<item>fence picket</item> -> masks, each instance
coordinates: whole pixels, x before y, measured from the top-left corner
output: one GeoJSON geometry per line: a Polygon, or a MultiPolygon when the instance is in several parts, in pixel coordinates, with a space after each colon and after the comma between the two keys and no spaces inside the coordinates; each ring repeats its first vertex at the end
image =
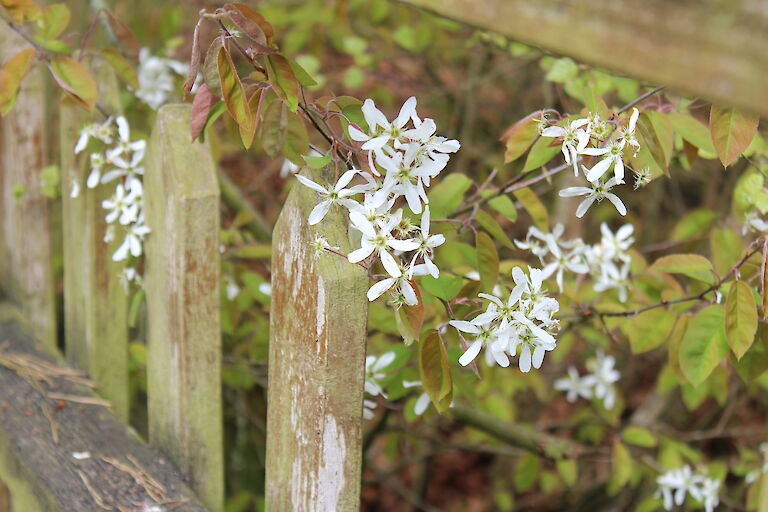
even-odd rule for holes
{"type": "MultiPolygon", "coordinates": [[[[330,243],[341,245],[344,252],[349,250],[347,218],[339,209],[332,209],[319,225],[309,227],[306,220],[317,201],[316,193],[304,186],[294,185],[273,232],[272,275],[272,307],[270,317],[270,339],[266,470],[266,510],[358,511],[361,470],[361,431],[367,311],[367,273],[361,268],[334,254],[327,253],[316,256],[310,243],[317,236],[325,236],[330,243]]],[[[320,182],[320,173],[308,169],[301,172],[320,182]]]]}
{"type": "Polygon", "coordinates": [[[192,487],[211,510],[217,512],[223,509],[223,474],[221,380],[220,376],[221,346],[219,310],[220,259],[219,254],[219,191],[214,163],[209,145],[190,141],[189,132],[190,105],[166,105],[159,110],[147,152],[145,171],[145,208],[147,225],[152,231],[147,240],[145,277],[148,313],[148,402],[150,443],[168,453],[190,479],[192,487]]]}
{"type": "MultiPolygon", "coordinates": [[[[46,163],[46,136],[47,116],[45,86],[42,69],[35,65],[23,80],[14,109],[0,120],[0,283],[6,295],[20,307],[39,340],[48,347],[56,348],[56,318],[48,199],[41,192],[40,172],[46,163]]],[[[30,46],[4,23],[0,23],[0,63],[30,46]]]]}
{"type": "MultiPolygon", "coordinates": [[[[105,121],[99,113],[90,114],[71,101],[63,100],[60,117],[60,132],[63,220],[65,345],[68,359],[80,368],[88,372],[97,383],[101,394],[112,402],[115,414],[122,420],[127,422],[129,409],[128,364],[127,296],[120,283],[120,276],[125,266],[123,262],[113,262],[112,256],[122,239],[106,244],[104,238],[107,227],[102,201],[114,193],[114,185],[99,185],[93,190],[84,186],[88,172],[89,155],[87,151],[75,156],[73,152],[80,129],[86,122],[105,121]],[[72,186],[80,187],[76,197],[71,197],[72,186]]],[[[118,84],[114,72],[103,62],[95,61],[91,67],[100,89],[99,94],[101,106],[111,113],[119,113],[120,107],[118,84]]]]}

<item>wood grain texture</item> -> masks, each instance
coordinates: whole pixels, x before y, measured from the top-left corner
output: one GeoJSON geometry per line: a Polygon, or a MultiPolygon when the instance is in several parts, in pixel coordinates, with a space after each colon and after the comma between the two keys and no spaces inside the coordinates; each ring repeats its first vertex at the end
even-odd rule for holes
{"type": "MultiPolygon", "coordinates": [[[[56,313],[52,264],[51,237],[48,199],[41,194],[40,171],[46,163],[46,147],[47,115],[44,76],[41,66],[34,65],[21,84],[17,102],[12,111],[0,120],[0,286],[8,298],[22,308],[40,341],[51,347],[56,346],[56,313]]],[[[4,23],[0,23],[0,63],[29,46],[4,23]]]]}
{"type": "Polygon", "coordinates": [[[716,102],[737,107],[763,115],[768,115],[768,75],[765,71],[768,67],[768,2],[763,0],[595,0],[398,0],[476,27],[497,32],[519,41],[631,76],[656,85],[662,85],[716,102]]]}
{"type": "MultiPolygon", "coordinates": [[[[138,510],[143,504],[152,505],[156,502],[132,475],[106,462],[102,458],[115,459],[127,467],[137,468],[129,458],[133,458],[143,470],[163,488],[167,507],[177,503],[177,510],[205,512],[205,508],[183,481],[181,474],[171,462],[145,444],[106,407],[59,400],[46,395],[52,391],[71,396],[96,398],[86,387],[54,376],[49,383],[35,383],[4,365],[0,364],[0,478],[10,491],[11,512],[84,511],[103,511],[94,498],[94,491],[110,510],[138,510]],[[89,453],[89,458],[77,460],[73,453],[89,453]],[[52,437],[52,424],[57,429],[58,443],[52,437]],[[93,491],[88,489],[78,471],[84,475],[93,491]],[[50,417],[44,412],[47,407],[50,417]]],[[[3,313],[0,319],[0,337],[3,355],[21,355],[45,361],[58,368],[67,368],[58,358],[40,350],[37,341],[23,328],[9,321],[3,313]]]]}
{"type": "MultiPolygon", "coordinates": [[[[112,261],[112,255],[123,240],[118,239],[108,244],[104,240],[107,228],[102,202],[114,193],[116,182],[99,185],[93,189],[86,188],[85,183],[90,170],[88,150],[76,155],[73,151],[81,128],[88,123],[105,121],[99,112],[89,113],[65,97],[60,108],[60,131],[63,223],[64,281],[64,308],[65,342],[67,358],[76,366],[86,371],[98,384],[100,393],[113,403],[113,409],[119,418],[127,423],[129,410],[127,296],[119,280],[126,263],[112,261]],[[76,198],[70,195],[73,180],[79,185],[79,193],[76,198]]],[[[119,88],[114,73],[104,61],[94,61],[90,67],[99,86],[100,104],[112,114],[120,114],[119,88]]]]}
{"type": "Polygon", "coordinates": [[[145,208],[147,224],[151,231],[146,246],[146,286],[148,314],[148,406],[150,442],[167,453],[191,479],[192,487],[210,509],[216,512],[223,510],[224,489],[223,478],[221,385],[221,340],[219,310],[220,292],[219,222],[219,191],[214,163],[208,145],[190,141],[188,128],[190,105],[166,105],[159,110],[148,148],[145,169],[145,208]]]}
{"type": "MultiPolygon", "coordinates": [[[[270,318],[270,335],[266,474],[266,502],[268,510],[325,511],[358,511],[361,471],[361,429],[366,337],[368,277],[363,269],[334,254],[316,256],[310,242],[318,235],[325,236],[332,245],[339,245],[344,253],[350,250],[346,214],[334,206],[319,225],[307,226],[308,215],[317,202],[316,192],[296,183],[290,193],[273,232],[272,275],[272,308],[270,318]]],[[[301,171],[316,181],[323,181],[315,170],[301,171]]]]}

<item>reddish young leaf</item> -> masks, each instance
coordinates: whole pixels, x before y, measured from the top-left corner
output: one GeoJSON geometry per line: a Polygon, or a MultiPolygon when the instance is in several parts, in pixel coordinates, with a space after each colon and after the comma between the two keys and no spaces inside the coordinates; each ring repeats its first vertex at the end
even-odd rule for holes
{"type": "Polygon", "coordinates": [[[193,142],[200,134],[207,121],[210,110],[217,100],[210,92],[205,84],[202,84],[195,95],[192,105],[190,121],[190,131],[193,142]]]}
{"type": "Polygon", "coordinates": [[[104,8],[102,10],[106,16],[109,24],[115,36],[120,43],[123,49],[130,58],[137,60],[140,50],[140,45],[138,40],[134,33],[125,23],[120,20],[108,9],[104,8]]]}
{"type": "Polygon", "coordinates": [[[36,21],[42,14],[42,10],[37,3],[32,0],[0,0],[0,4],[6,9],[14,21],[18,23],[21,23],[25,21],[36,21]]]}
{"type": "Polygon", "coordinates": [[[203,74],[204,82],[207,86],[209,90],[215,97],[222,97],[222,92],[218,68],[218,59],[219,51],[223,46],[223,39],[220,37],[216,37],[211,43],[207,51],[205,61],[203,67],[203,74]]]}
{"type": "Polygon", "coordinates": [[[218,73],[225,104],[229,113],[240,127],[243,143],[246,144],[248,135],[253,132],[254,124],[254,119],[248,104],[244,89],[236,70],[233,62],[227,50],[223,46],[219,49],[217,59],[218,73]],[[242,137],[243,133],[247,136],[242,137]]]}
{"type": "Polygon", "coordinates": [[[759,121],[758,116],[740,111],[733,108],[729,108],[713,105],[710,112],[710,130],[712,139],[719,158],[725,168],[733,163],[750,144],[756,132],[759,121]]]}
{"type": "Polygon", "coordinates": [[[30,48],[21,51],[7,61],[0,70],[0,115],[4,116],[12,109],[15,104],[19,88],[22,80],[31,67],[35,54],[35,50],[30,48]]]}
{"type": "Polygon", "coordinates": [[[243,3],[235,2],[230,5],[235,7],[246,17],[258,25],[266,38],[266,44],[272,44],[275,33],[271,24],[261,15],[243,3]]]}
{"type": "Polygon", "coordinates": [[[223,8],[234,25],[244,34],[253,41],[261,45],[267,45],[267,38],[259,23],[253,19],[244,15],[241,10],[232,4],[227,4],[223,8]]]}
{"type": "Polygon", "coordinates": [[[199,36],[199,31],[203,18],[200,17],[195,27],[193,34],[190,63],[188,73],[183,88],[185,95],[185,99],[192,88],[196,79],[200,66],[201,56],[199,36]]]}
{"type": "Polygon", "coordinates": [[[538,123],[535,121],[540,118],[542,111],[540,110],[532,113],[515,123],[506,130],[500,138],[500,141],[506,142],[506,148],[504,161],[507,163],[514,161],[525,153],[538,136],[538,123]]]}
{"type": "Polygon", "coordinates": [[[288,106],[292,112],[296,112],[298,108],[298,104],[299,84],[288,60],[283,56],[279,54],[275,54],[267,56],[267,68],[270,82],[273,84],[275,91],[278,95],[288,106]]]}
{"type": "Polygon", "coordinates": [[[252,92],[248,100],[248,107],[253,118],[253,123],[248,127],[239,126],[239,128],[241,139],[246,149],[251,147],[258,125],[262,94],[263,90],[261,89],[257,89],[252,92]]]}
{"type": "Polygon", "coordinates": [[[418,285],[412,281],[409,281],[416,294],[418,302],[416,305],[412,306],[407,305],[403,306],[416,338],[418,338],[420,334],[424,322],[425,314],[424,305],[421,293],[418,285]]]}
{"type": "Polygon", "coordinates": [[[270,157],[274,157],[281,152],[284,145],[288,128],[288,109],[284,102],[279,101],[273,94],[265,107],[263,117],[261,121],[260,136],[261,145],[264,150],[270,157]]]}
{"type": "Polygon", "coordinates": [[[59,85],[72,99],[87,109],[92,110],[95,106],[98,94],[97,86],[91,74],[82,63],[76,61],[70,57],[62,56],[51,60],[49,64],[49,68],[54,78],[59,85]]]}
{"type": "Polygon", "coordinates": [[[438,411],[442,413],[448,408],[452,398],[453,383],[445,346],[437,330],[433,330],[420,342],[419,351],[419,369],[423,386],[438,411]]]}

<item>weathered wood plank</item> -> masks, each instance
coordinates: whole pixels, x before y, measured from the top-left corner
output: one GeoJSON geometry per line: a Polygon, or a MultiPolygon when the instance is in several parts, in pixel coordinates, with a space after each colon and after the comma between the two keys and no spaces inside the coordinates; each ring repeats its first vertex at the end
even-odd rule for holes
{"type": "MultiPolygon", "coordinates": [[[[127,422],[129,413],[127,296],[119,279],[126,264],[113,261],[112,256],[122,239],[107,244],[104,240],[107,228],[102,201],[114,194],[115,184],[100,185],[93,189],[86,188],[85,183],[90,168],[88,151],[75,155],[73,151],[82,126],[87,123],[105,121],[100,113],[91,114],[65,98],[60,109],[60,133],[62,185],[64,275],[64,314],[66,355],[75,366],[88,372],[98,384],[100,393],[113,403],[113,409],[119,418],[127,422]],[[78,184],[80,190],[76,198],[70,195],[73,180],[78,184]]],[[[114,114],[120,114],[119,88],[114,73],[104,61],[94,60],[91,69],[99,86],[99,96],[102,107],[114,114]]]]}
{"type": "MultiPolygon", "coordinates": [[[[320,235],[349,252],[347,220],[342,210],[333,208],[318,226],[307,226],[308,215],[317,202],[316,192],[297,184],[290,193],[273,232],[272,275],[272,301],[270,333],[266,475],[266,502],[268,510],[329,511],[358,511],[361,471],[361,430],[367,312],[368,303],[366,297],[368,279],[365,270],[332,253],[316,256],[310,242],[320,235]]],[[[305,173],[320,181],[316,173],[306,169],[305,173]]]]}
{"type": "Polygon", "coordinates": [[[0,335],[3,345],[0,351],[0,479],[9,487],[11,507],[2,512],[98,511],[106,510],[97,504],[99,498],[109,510],[140,510],[143,504],[150,506],[162,501],[167,509],[201,512],[207,510],[185,484],[181,474],[172,463],[147,446],[106,407],[98,405],[88,405],[49,396],[52,392],[62,396],[98,399],[85,387],[62,377],[54,377],[54,370],[69,370],[58,358],[40,351],[35,340],[16,324],[8,323],[6,315],[0,314],[0,335]],[[44,370],[50,380],[49,385],[36,380],[34,370],[25,376],[8,366],[7,359],[19,356],[34,363],[43,362],[49,364],[44,370]],[[154,480],[163,491],[153,497],[133,476],[146,471],[146,481],[154,480]],[[103,459],[117,460],[122,469],[111,464],[103,459]],[[55,427],[57,442],[52,436],[55,427]]]}
{"type": "MultiPolygon", "coordinates": [[[[0,121],[0,286],[7,296],[22,308],[42,343],[52,347],[56,345],[56,317],[51,250],[51,235],[49,223],[49,206],[47,198],[42,195],[39,173],[46,163],[46,135],[47,125],[44,74],[39,66],[34,65],[22,83],[14,109],[0,121]]],[[[4,62],[19,51],[30,46],[4,23],[0,23],[0,62],[4,62]]]]}
{"type": "Polygon", "coordinates": [[[146,248],[146,282],[148,314],[148,405],[150,442],[169,454],[189,477],[196,492],[212,511],[223,510],[223,473],[221,383],[220,375],[221,349],[219,308],[220,259],[219,254],[219,192],[215,168],[209,145],[189,141],[188,128],[190,105],[168,105],[160,108],[148,149],[145,170],[145,209],[148,227],[152,230],[146,248]]]}
{"type": "Polygon", "coordinates": [[[717,0],[597,0],[564,1],[559,0],[399,0],[477,27],[501,33],[513,39],[599,66],[603,66],[658,85],[665,85],[682,92],[753,111],[763,116],[768,115],[768,72],[768,3],[764,0],[735,0],[724,2],[717,0]]]}

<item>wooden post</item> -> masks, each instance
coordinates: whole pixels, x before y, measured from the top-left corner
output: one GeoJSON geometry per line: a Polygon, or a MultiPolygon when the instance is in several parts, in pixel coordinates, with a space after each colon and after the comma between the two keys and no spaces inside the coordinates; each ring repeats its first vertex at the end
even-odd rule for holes
{"type": "Polygon", "coordinates": [[[768,87],[768,14],[764,2],[706,0],[686,1],[651,0],[536,0],[399,0],[470,25],[500,33],[513,39],[599,66],[603,66],[655,85],[662,85],[713,101],[742,108],[764,116],[768,115],[768,97],[763,93],[768,87]]]}
{"type": "Polygon", "coordinates": [[[148,405],[150,442],[168,454],[190,478],[192,487],[211,510],[217,512],[223,510],[223,472],[220,355],[221,348],[219,306],[220,263],[219,252],[219,190],[214,162],[208,145],[190,141],[189,130],[190,105],[166,105],[159,110],[147,153],[145,171],[145,208],[147,225],[151,229],[146,248],[146,283],[148,314],[148,405]]]}
{"type": "MultiPolygon", "coordinates": [[[[108,244],[104,240],[107,227],[102,201],[114,193],[115,183],[100,185],[93,189],[86,188],[85,183],[89,170],[89,154],[86,150],[77,156],[73,152],[80,130],[86,123],[106,121],[99,113],[92,114],[65,98],[60,111],[60,136],[63,221],[65,345],[68,359],[76,366],[88,372],[97,383],[100,393],[112,403],[115,414],[127,423],[129,410],[127,296],[119,280],[126,264],[113,261],[111,257],[122,240],[116,240],[108,244]],[[73,180],[80,187],[77,197],[70,197],[73,180]]],[[[99,93],[100,104],[111,113],[118,114],[120,109],[117,79],[106,63],[95,60],[91,69],[100,88],[99,93]]]]}
{"type": "MultiPolygon", "coordinates": [[[[272,275],[272,301],[270,333],[266,473],[266,510],[328,511],[358,511],[361,473],[361,429],[366,337],[368,277],[365,270],[334,254],[316,255],[310,243],[318,236],[325,236],[331,245],[340,245],[343,252],[350,252],[347,216],[334,206],[319,225],[307,226],[308,215],[317,202],[316,192],[295,183],[273,232],[272,275]]],[[[307,169],[301,172],[321,182],[318,172],[307,169]]],[[[330,170],[326,177],[333,181],[330,170]]]]}
{"type": "MultiPolygon", "coordinates": [[[[52,263],[48,199],[42,195],[39,174],[46,162],[46,105],[43,74],[41,66],[33,66],[21,84],[17,102],[12,111],[0,121],[0,286],[8,297],[22,309],[39,340],[48,347],[56,348],[56,315],[52,263]]],[[[29,45],[4,23],[0,23],[0,64],[29,45]]]]}

